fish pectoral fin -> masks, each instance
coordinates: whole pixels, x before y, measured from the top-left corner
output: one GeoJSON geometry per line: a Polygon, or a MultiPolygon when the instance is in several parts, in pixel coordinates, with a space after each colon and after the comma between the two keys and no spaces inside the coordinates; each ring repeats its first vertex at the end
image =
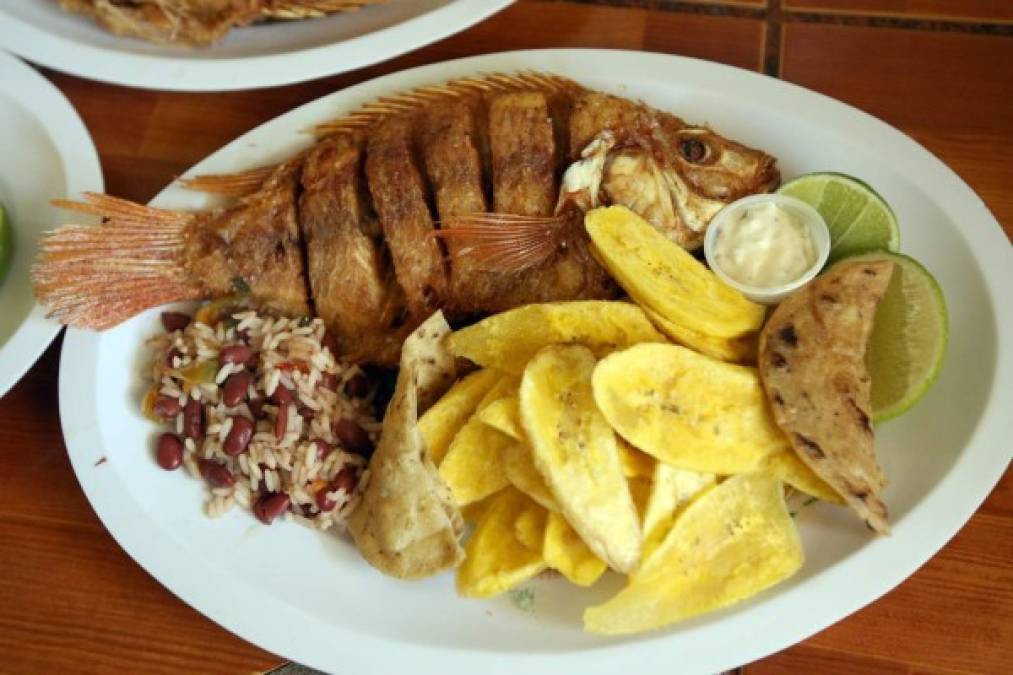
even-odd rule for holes
{"type": "Polygon", "coordinates": [[[557,251],[562,243],[562,231],[567,219],[566,215],[548,216],[524,216],[500,213],[476,213],[447,218],[441,221],[441,229],[434,230],[434,236],[456,244],[452,249],[451,262],[468,264],[477,269],[502,272],[521,271],[542,263],[557,251]]]}

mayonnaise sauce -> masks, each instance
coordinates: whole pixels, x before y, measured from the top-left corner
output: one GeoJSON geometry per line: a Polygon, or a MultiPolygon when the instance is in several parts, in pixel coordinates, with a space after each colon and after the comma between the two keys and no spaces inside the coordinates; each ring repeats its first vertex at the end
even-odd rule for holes
{"type": "Polygon", "coordinates": [[[727,276],[742,284],[763,288],[777,287],[791,282],[799,278],[816,262],[817,252],[807,227],[792,214],[772,203],[766,203],[748,208],[737,217],[723,224],[716,237],[715,246],[715,262],[727,276]]]}

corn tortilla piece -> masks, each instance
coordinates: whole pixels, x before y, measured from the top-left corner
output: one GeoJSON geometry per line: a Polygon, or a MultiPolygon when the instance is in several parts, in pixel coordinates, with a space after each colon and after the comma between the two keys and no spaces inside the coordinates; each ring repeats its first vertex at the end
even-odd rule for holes
{"type": "Polygon", "coordinates": [[[690,329],[671,321],[648,307],[643,307],[644,312],[656,327],[674,341],[710,357],[729,362],[755,365],[757,357],[757,347],[758,337],[756,333],[751,333],[735,338],[723,338],[710,336],[690,329]]]}
{"type": "Polygon", "coordinates": [[[603,575],[607,568],[607,564],[595,555],[560,513],[548,512],[542,553],[548,566],[560,572],[563,576],[576,585],[584,587],[591,586],[603,575]]]}
{"type": "Polygon", "coordinates": [[[793,575],[802,565],[804,556],[797,530],[785,504],[781,482],[769,474],[745,474],[732,477],[702,495],[687,506],[649,562],[634,574],[626,587],[603,605],[588,608],[584,614],[584,629],[597,634],[630,634],[655,629],[745,600],[793,575]]]}
{"type": "Polygon", "coordinates": [[[528,504],[519,514],[514,524],[515,537],[530,550],[539,554],[543,554],[543,545],[545,538],[548,516],[548,511],[533,501],[529,500],[528,504]]]}
{"type": "Polygon", "coordinates": [[[642,310],[632,303],[601,301],[571,301],[526,305],[491,316],[473,325],[454,332],[449,339],[448,348],[457,356],[466,358],[480,365],[519,375],[534,355],[543,347],[554,344],[577,343],[587,346],[598,356],[642,342],[667,342],[666,338],[653,327],[642,310]]]}
{"type": "Polygon", "coordinates": [[[456,584],[458,594],[468,597],[488,598],[502,593],[534,577],[547,568],[542,555],[531,550],[517,539],[514,528],[516,520],[531,502],[528,498],[514,488],[508,488],[497,495],[483,516],[466,545],[464,561],[458,569],[456,584]]]}
{"type": "Polygon", "coordinates": [[[419,420],[419,428],[425,439],[430,456],[435,464],[440,465],[453,438],[477,409],[479,403],[488,392],[501,378],[501,374],[495,371],[486,369],[471,373],[453,385],[419,420]]]}
{"type": "Polygon", "coordinates": [[[484,423],[513,438],[518,441],[525,442],[526,438],[520,420],[519,403],[516,393],[492,402],[481,411],[480,418],[484,423]]]}
{"type": "Polygon", "coordinates": [[[661,462],[656,462],[654,472],[643,518],[644,544],[643,566],[647,562],[669,531],[680,509],[704,491],[716,484],[716,476],[711,473],[704,473],[683,469],[661,462]]]}
{"type": "Polygon", "coordinates": [[[694,471],[727,475],[755,470],[768,454],[787,448],[787,441],[773,421],[755,368],[725,363],[677,345],[641,344],[605,357],[595,369],[593,380],[595,402],[613,429],[633,445],[663,462],[694,471]]]}
{"type": "Polygon", "coordinates": [[[536,502],[551,511],[558,511],[559,507],[543,477],[535,466],[531,450],[525,443],[515,443],[504,451],[503,457],[506,475],[512,485],[530,497],[536,502]]]}
{"type": "Polygon", "coordinates": [[[394,395],[385,415],[379,444],[371,459],[361,501],[349,519],[348,530],[364,558],[372,565],[386,574],[403,579],[416,579],[430,576],[460,563],[465,553],[458,542],[464,528],[463,518],[454,504],[449,488],[439,476],[426,451],[424,439],[417,426],[418,412],[452,382],[455,374],[453,357],[443,349],[444,339],[451,329],[438,311],[412,334],[403,346],[400,369],[394,395]]]}
{"type": "Polygon", "coordinates": [[[617,441],[614,433],[595,405],[591,387],[591,377],[596,361],[592,352],[582,345],[549,346],[538,352],[525,369],[520,388],[521,419],[531,445],[535,465],[545,480],[566,519],[593,551],[615,569],[624,572],[632,571],[640,562],[642,537],[635,507],[622,469],[617,441]]]}
{"type": "Polygon", "coordinates": [[[726,285],[702,263],[669,239],[637,214],[622,205],[591,210],[585,217],[585,226],[601,262],[634,300],[675,324],[705,335],[726,338],[734,338],[759,329],[765,316],[765,307],[750,301],[738,291],[726,285]]]}

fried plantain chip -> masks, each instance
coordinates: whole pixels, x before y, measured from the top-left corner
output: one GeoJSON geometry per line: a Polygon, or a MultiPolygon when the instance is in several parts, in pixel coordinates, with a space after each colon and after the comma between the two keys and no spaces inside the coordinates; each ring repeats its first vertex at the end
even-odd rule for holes
{"type": "Polygon", "coordinates": [[[468,504],[460,509],[465,522],[470,525],[475,526],[481,519],[485,512],[496,498],[499,492],[497,492],[481,500],[468,504]]]}
{"type": "Polygon", "coordinates": [[[720,362],[678,345],[643,344],[609,355],[598,364],[593,377],[594,394],[598,407],[614,429],[629,442],[661,461],[683,468],[706,473],[729,474],[753,471],[768,454],[787,447],[787,440],[773,422],[755,368],[720,362]]]}
{"type": "Polygon", "coordinates": [[[756,363],[758,337],[756,333],[748,333],[742,336],[734,338],[713,337],[690,329],[673,322],[647,307],[643,307],[645,313],[654,324],[664,333],[676,342],[708,356],[721,360],[735,363],[752,364],[756,363]]]}
{"type": "Polygon", "coordinates": [[[585,587],[593,585],[607,569],[607,564],[595,555],[561,514],[549,511],[547,522],[542,553],[548,566],[560,572],[563,576],[576,585],[585,587]]]}
{"type": "Polygon", "coordinates": [[[504,451],[504,464],[506,476],[512,485],[530,497],[536,502],[549,510],[558,511],[559,507],[543,477],[535,465],[530,447],[522,443],[515,443],[504,451]]]}
{"type": "Polygon", "coordinates": [[[745,600],[791,576],[802,566],[803,552],[797,530],[784,502],[782,483],[771,475],[760,473],[734,476],[706,492],[687,506],[653,556],[634,574],[626,587],[603,605],[588,608],[584,614],[585,630],[601,634],[629,634],[654,629],[745,600]]]}
{"type": "Polygon", "coordinates": [[[472,373],[455,383],[419,420],[419,428],[425,439],[430,457],[435,464],[440,465],[453,438],[476,410],[480,401],[501,378],[502,374],[486,369],[472,373]]]}
{"type": "Polygon", "coordinates": [[[522,423],[530,441],[535,465],[544,478],[564,516],[594,552],[617,571],[631,572],[639,562],[642,542],[639,521],[622,469],[617,440],[614,433],[595,405],[591,387],[591,377],[597,359],[586,346],[549,346],[538,352],[525,369],[520,388],[520,407],[522,423]]]}
{"type": "Polygon", "coordinates": [[[652,555],[669,531],[680,509],[704,491],[716,484],[716,476],[711,473],[704,473],[683,469],[661,462],[656,462],[643,520],[644,542],[644,552],[643,559],[645,563],[652,555]]]}
{"type": "Polygon", "coordinates": [[[455,355],[466,358],[483,366],[517,374],[521,373],[530,359],[543,347],[554,344],[583,343],[599,356],[614,350],[642,342],[667,342],[666,338],[653,327],[639,307],[630,303],[602,301],[573,301],[527,305],[491,316],[473,325],[452,333],[447,346],[455,355]]]}
{"type": "Polygon", "coordinates": [[[620,437],[617,437],[620,453],[620,459],[622,466],[624,475],[628,478],[639,477],[645,477],[649,478],[653,476],[655,461],[653,457],[639,450],[620,437]]]}
{"type": "Polygon", "coordinates": [[[541,554],[534,552],[517,539],[515,532],[515,523],[520,515],[532,503],[527,497],[515,489],[507,488],[497,495],[479,522],[465,548],[465,560],[458,569],[456,584],[459,595],[470,597],[492,597],[536,576],[547,567],[541,554]]]}
{"type": "Polygon", "coordinates": [[[547,529],[548,513],[546,509],[534,502],[529,500],[527,506],[520,512],[514,524],[514,534],[519,541],[532,551],[539,554],[543,554],[543,545],[547,529]]]}
{"type": "Polygon", "coordinates": [[[766,308],[750,301],[738,291],[725,284],[702,263],[628,208],[621,206],[593,209],[585,215],[585,227],[593,242],[599,258],[611,274],[638,304],[648,307],[668,321],[696,332],[715,337],[734,338],[756,330],[762,325],[766,308]]]}
{"type": "Polygon", "coordinates": [[[479,416],[482,422],[521,442],[525,442],[526,438],[520,422],[519,403],[516,393],[501,398],[491,403],[482,410],[479,416]]]}
{"type": "Polygon", "coordinates": [[[845,504],[844,499],[827,483],[817,475],[801,460],[793,450],[789,449],[773,453],[765,459],[762,468],[794,488],[804,493],[821,500],[837,504],[845,504]]]}

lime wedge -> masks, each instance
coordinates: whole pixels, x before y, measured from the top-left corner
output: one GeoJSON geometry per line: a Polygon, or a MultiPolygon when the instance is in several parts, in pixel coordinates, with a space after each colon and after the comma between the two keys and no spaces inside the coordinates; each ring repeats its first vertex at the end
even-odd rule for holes
{"type": "Polygon", "coordinates": [[[12,238],[6,211],[2,203],[0,205],[0,282],[2,282],[7,272],[11,258],[12,238]]]}
{"type": "Polygon", "coordinates": [[[810,173],[797,178],[783,185],[777,192],[797,198],[811,205],[822,215],[828,226],[831,238],[830,262],[858,253],[876,250],[885,250],[895,252],[899,249],[899,229],[896,217],[886,202],[868,185],[858,179],[839,173],[810,173]]]}
{"type": "Polygon", "coordinates": [[[866,359],[872,382],[871,393],[874,422],[881,422],[899,415],[911,408],[928,391],[941,369],[948,340],[948,314],[943,292],[934,278],[920,263],[905,255],[878,251],[857,256],[849,260],[892,260],[895,265],[889,286],[877,311],[866,359]]]}

